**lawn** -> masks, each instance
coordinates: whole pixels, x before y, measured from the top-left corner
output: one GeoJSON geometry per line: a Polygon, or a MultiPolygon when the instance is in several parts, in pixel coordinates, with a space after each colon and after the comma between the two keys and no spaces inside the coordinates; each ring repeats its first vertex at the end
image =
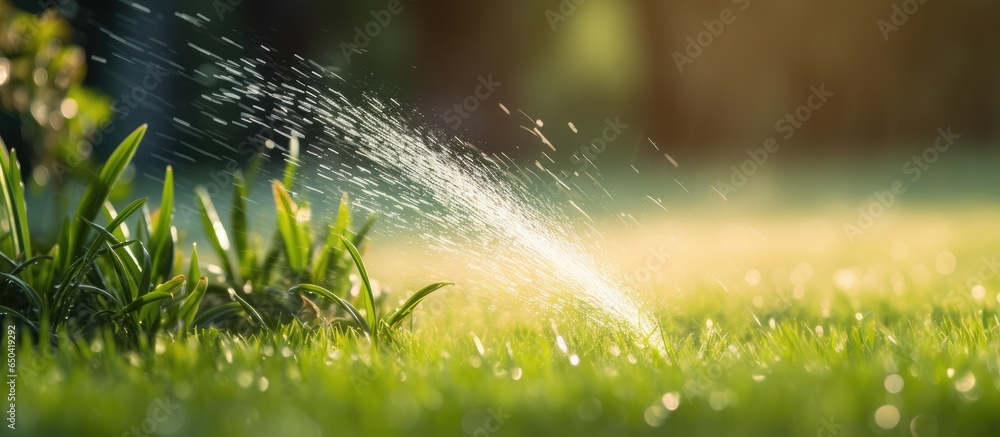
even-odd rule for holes
{"type": "MultiPolygon", "coordinates": [[[[294,323],[273,332],[243,337],[207,329],[182,339],[164,333],[151,345],[123,351],[106,339],[60,349],[52,356],[38,356],[29,347],[18,350],[18,432],[40,435],[647,435],[917,435],[989,435],[1000,426],[1000,354],[997,279],[989,277],[992,241],[970,232],[997,217],[963,211],[948,222],[928,213],[872,236],[858,246],[843,244],[805,267],[780,239],[754,251],[732,247],[724,256],[735,268],[678,277],[670,286],[660,278],[643,285],[663,331],[646,346],[591,323],[594,313],[490,316],[474,298],[452,299],[456,291],[428,298],[436,304],[416,309],[414,318],[394,340],[376,349],[356,331],[294,323]],[[934,229],[929,222],[953,231],[913,237],[912,229],[934,229]],[[772,273],[793,278],[784,286],[768,286],[772,273]],[[986,287],[969,289],[969,277],[986,287]]],[[[664,269],[705,270],[693,252],[664,269]]],[[[794,234],[795,229],[770,218],[771,228],[754,227],[766,235],[781,227],[794,234]]],[[[507,313],[520,314],[515,304],[502,304],[507,313]]],[[[705,229],[722,225],[702,222],[705,229]]],[[[740,241],[730,230],[726,238],[740,241]]]]}

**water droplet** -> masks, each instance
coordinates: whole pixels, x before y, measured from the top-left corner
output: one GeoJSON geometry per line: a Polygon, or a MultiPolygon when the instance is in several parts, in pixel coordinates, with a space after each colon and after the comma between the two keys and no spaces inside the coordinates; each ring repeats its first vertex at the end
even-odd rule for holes
{"type": "Polygon", "coordinates": [[[975,388],[976,383],[976,379],[974,374],[970,371],[965,373],[962,377],[955,381],[954,385],[956,390],[963,393],[966,393],[975,388]]]}
{"type": "Polygon", "coordinates": [[[664,406],[667,410],[672,411],[676,410],[679,406],[680,400],[680,394],[677,392],[668,392],[662,396],[661,400],[664,406]]]}
{"type": "Polygon", "coordinates": [[[901,392],[904,387],[904,380],[900,375],[896,374],[892,374],[887,376],[884,380],[884,386],[887,392],[895,394],[901,392]]]}
{"type": "Polygon", "coordinates": [[[877,425],[884,429],[890,429],[895,427],[899,423],[900,417],[899,411],[895,406],[889,405],[885,405],[876,410],[874,417],[877,425]]]}
{"type": "Polygon", "coordinates": [[[666,419],[668,415],[666,409],[659,405],[654,405],[649,407],[645,410],[644,417],[647,424],[652,427],[658,427],[662,425],[666,419]]]}
{"type": "Polygon", "coordinates": [[[950,252],[947,251],[939,253],[936,259],[935,266],[938,272],[943,275],[949,275],[954,272],[957,262],[955,255],[950,252]]]}
{"type": "Polygon", "coordinates": [[[983,299],[986,295],[986,290],[984,286],[980,285],[974,285],[976,286],[972,287],[971,292],[972,296],[976,299],[983,299]]]}

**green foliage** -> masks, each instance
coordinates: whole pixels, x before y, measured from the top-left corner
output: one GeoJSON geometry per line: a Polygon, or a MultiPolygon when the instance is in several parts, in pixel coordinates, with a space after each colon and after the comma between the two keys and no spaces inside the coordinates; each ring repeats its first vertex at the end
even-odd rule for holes
{"type": "MultiPolygon", "coordinates": [[[[108,199],[133,159],[147,129],[144,124],[124,139],[86,187],[73,216],[64,218],[58,241],[45,255],[34,254],[19,165],[15,155],[0,142],[0,218],[5,226],[0,241],[0,313],[32,329],[38,336],[53,337],[65,333],[74,338],[92,338],[108,331],[121,344],[138,345],[156,338],[157,333],[170,332],[183,337],[193,330],[211,326],[239,332],[270,330],[293,321],[329,320],[341,325],[344,312],[377,345],[381,333],[392,330],[425,296],[447,284],[441,283],[426,287],[383,320],[378,317],[376,297],[358,248],[374,221],[369,219],[356,233],[349,230],[350,210],[347,197],[342,198],[337,219],[328,225],[326,238],[314,244],[308,203],[297,201],[284,182],[273,182],[278,228],[270,255],[259,261],[256,255],[261,249],[258,236],[248,233],[245,200],[249,180],[237,177],[233,215],[234,233],[228,233],[205,189],[196,190],[202,226],[222,267],[223,281],[210,281],[202,272],[197,246],[192,246],[186,277],[180,274],[177,233],[172,224],[175,200],[173,168],[166,167],[159,208],[150,214],[145,197],[131,202],[118,211],[108,199]],[[351,259],[360,276],[362,316],[346,295],[350,287],[351,259]],[[322,308],[305,295],[320,295],[322,308]],[[103,214],[104,224],[98,224],[98,216],[103,214]]],[[[297,158],[294,152],[284,178],[288,184],[294,183],[297,158]]],[[[257,161],[247,170],[251,178],[256,172],[257,161]]]]}
{"type": "Polygon", "coordinates": [[[380,333],[384,330],[391,334],[392,330],[396,329],[404,318],[425,298],[435,291],[446,286],[454,284],[447,282],[441,282],[429,285],[420,290],[412,296],[401,306],[391,312],[386,316],[380,318],[376,308],[376,302],[371,290],[370,280],[364,263],[356,247],[347,238],[341,237],[342,242],[346,247],[356,266],[362,281],[361,294],[366,316],[361,315],[357,308],[334,293],[320,286],[309,284],[301,284],[292,288],[293,292],[303,291],[310,292],[330,300],[339,307],[348,313],[364,332],[372,336],[374,342],[378,344],[380,333]]]}
{"type": "Polygon", "coordinates": [[[426,287],[405,305],[392,312],[393,319],[380,320],[377,309],[382,303],[373,288],[358,248],[364,241],[376,218],[371,216],[355,232],[350,229],[352,221],[349,197],[343,195],[336,218],[325,226],[325,236],[318,240],[312,226],[312,214],[309,204],[292,192],[299,163],[299,139],[293,135],[282,181],[274,180],[271,184],[277,223],[272,244],[264,258],[258,258],[257,254],[265,252],[257,237],[247,231],[246,195],[260,162],[257,158],[250,164],[246,176],[236,173],[230,232],[225,226],[207,192],[199,186],[196,192],[202,226],[225,276],[225,284],[209,284],[209,294],[227,295],[240,304],[254,327],[271,329],[294,318],[307,321],[318,315],[324,319],[342,322],[341,315],[378,343],[380,332],[398,328],[401,320],[428,294],[448,284],[440,283],[426,287]],[[348,292],[352,288],[351,275],[352,268],[358,268],[360,293],[352,299],[348,292]],[[312,301],[305,294],[321,296],[320,300],[312,301]],[[365,316],[361,315],[358,307],[364,308],[365,316]]]}
{"type": "Polygon", "coordinates": [[[90,174],[94,168],[88,138],[97,133],[100,127],[110,121],[112,114],[110,99],[83,85],[86,67],[86,56],[82,48],[72,43],[72,30],[68,22],[51,10],[36,16],[16,9],[5,0],[0,0],[0,98],[6,111],[17,116],[26,141],[34,143],[32,162],[38,163],[31,179],[42,186],[54,181],[58,187],[68,180],[67,174],[73,176],[90,174]]]}

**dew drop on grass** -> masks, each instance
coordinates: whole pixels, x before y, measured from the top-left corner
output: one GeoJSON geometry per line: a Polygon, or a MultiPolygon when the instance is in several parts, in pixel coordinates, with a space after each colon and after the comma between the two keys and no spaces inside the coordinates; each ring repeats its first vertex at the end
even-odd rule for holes
{"type": "Polygon", "coordinates": [[[981,285],[976,285],[972,287],[971,292],[972,297],[976,299],[983,299],[986,295],[986,288],[981,285]]]}
{"type": "Polygon", "coordinates": [[[956,390],[965,394],[975,388],[976,383],[976,379],[974,374],[970,371],[965,373],[962,377],[955,381],[954,385],[956,390]]]}
{"type": "Polygon", "coordinates": [[[620,355],[621,351],[619,347],[615,344],[611,344],[608,348],[608,351],[611,355],[616,357],[620,355]]]}
{"type": "Polygon", "coordinates": [[[662,396],[661,401],[663,405],[667,410],[672,411],[676,410],[679,406],[680,402],[680,393],[676,392],[668,392],[662,396]]]}
{"type": "Polygon", "coordinates": [[[910,422],[910,431],[914,437],[937,437],[938,425],[936,419],[930,415],[924,414],[916,417],[910,422]]]}
{"type": "Polygon", "coordinates": [[[652,405],[645,410],[644,417],[647,424],[652,427],[658,427],[662,425],[668,416],[668,411],[663,407],[659,405],[652,405]]]}
{"type": "Polygon", "coordinates": [[[557,347],[565,354],[568,353],[568,348],[566,343],[564,339],[561,335],[557,335],[556,338],[557,347]]]}
{"type": "Polygon", "coordinates": [[[520,380],[523,374],[523,370],[519,367],[515,367],[511,372],[511,376],[512,380],[516,380],[514,381],[520,380]]]}
{"type": "Polygon", "coordinates": [[[849,269],[844,268],[836,271],[833,278],[834,284],[843,291],[847,291],[853,288],[855,284],[856,280],[856,275],[854,271],[849,269]]]}
{"type": "Polygon", "coordinates": [[[949,275],[954,272],[957,264],[957,259],[953,253],[946,251],[941,253],[936,257],[935,266],[938,272],[943,275],[949,275]]]}
{"type": "Polygon", "coordinates": [[[876,423],[880,428],[887,429],[892,429],[899,423],[900,417],[899,409],[892,405],[885,405],[876,410],[874,416],[876,423]]]}
{"type": "Polygon", "coordinates": [[[248,388],[253,382],[253,373],[249,371],[244,370],[237,373],[236,380],[238,386],[242,388],[248,388]]]}
{"type": "Polygon", "coordinates": [[[895,394],[901,392],[904,387],[904,380],[900,375],[896,374],[889,374],[884,380],[884,387],[887,392],[895,394]]]}
{"type": "Polygon", "coordinates": [[[476,349],[480,356],[485,356],[485,349],[480,339],[475,333],[471,333],[476,349]]]}

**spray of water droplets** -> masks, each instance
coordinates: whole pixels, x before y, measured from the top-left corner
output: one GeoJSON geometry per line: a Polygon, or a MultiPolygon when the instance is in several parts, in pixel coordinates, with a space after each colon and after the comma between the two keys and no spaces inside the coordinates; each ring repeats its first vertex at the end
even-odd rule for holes
{"type": "Polygon", "coordinates": [[[455,255],[465,259],[478,276],[472,284],[464,283],[463,288],[485,293],[507,292],[526,303],[558,311],[573,306],[604,317],[593,318],[611,329],[623,329],[633,338],[649,338],[658,332],[658,327],[610,273],[615,270],[589,250],[569,219],[550,203],[539,198],[529,185],[511,175],[514,163],[482,154],[452,135],[413,127],[403,108],[392,99],[380,99],[365,94],[349,99],[336,88],[351,88],[343,79],[308,60],[282,70],[280,74],[263,73],[274,67],[258,59],[218,60],[225,86],[204,96],[207,101],[220,105],[235,105],[241,108],[240,125],[274,125],[276,121],[294,131],[311,133],[306,141],[313,145],[303,156],[303,166],[314,165],[315,171],[300,171],[306,179],[300,191],[324,202],[336,202],[343,187],[333,181],[342,181],[358,193],[359,201],[384,217],[379,227],[383,235],[418,236],[428,252],[455,255]]]}

